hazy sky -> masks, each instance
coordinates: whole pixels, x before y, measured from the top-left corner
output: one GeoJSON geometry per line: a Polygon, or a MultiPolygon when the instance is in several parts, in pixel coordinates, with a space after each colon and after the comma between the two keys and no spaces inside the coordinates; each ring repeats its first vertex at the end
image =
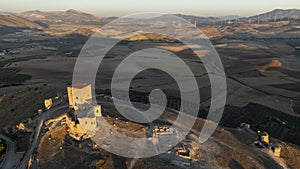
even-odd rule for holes
{"type": "Polygon", "coordinates": [[[11,12],[21,12],[31,10],[57,11],[71,9],[76,9],[97,15],[98,16],[119,16],[139,12],[154,12],[175,13],[190,14],[204,16],[219,16],[232,15],[249,16],[279,8],[287,9],[288,8],[300,8],[300,0],[1,0],[0,5],[0,11],[11,12]]]}

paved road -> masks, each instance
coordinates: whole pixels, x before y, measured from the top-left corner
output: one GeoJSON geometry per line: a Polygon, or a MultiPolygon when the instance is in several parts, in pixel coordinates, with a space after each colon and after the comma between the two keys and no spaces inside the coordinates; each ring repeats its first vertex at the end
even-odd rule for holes
{"type": "Polygon", "coordinates": [[[15,168],[18,162],[18,160],[16,163],[15,159],[16,155],[15,153],[16,153],[15,149],[16,150],[14,141],[10,138],[4,135],[0,135],[0,138],[6,141],[7,146],[6,151],[6,157],[1,166],[1,169],[8,169],[15,168]]]}
{"type": "Polygon", "coordinates": [[[68,105],[62,105],[53,108],[45,112],[42,116],[38,118],[37,126],[36,127],[33,141],[30,148],[26,153],[23,159],[19,168],[22,169],[27,169],[28,163],[32,154],[34,151],[38,143],[38,139],[43,125],[44,121],[54,116],[54,113],[57,112],[57,111],[68,107],[68,105]]]}

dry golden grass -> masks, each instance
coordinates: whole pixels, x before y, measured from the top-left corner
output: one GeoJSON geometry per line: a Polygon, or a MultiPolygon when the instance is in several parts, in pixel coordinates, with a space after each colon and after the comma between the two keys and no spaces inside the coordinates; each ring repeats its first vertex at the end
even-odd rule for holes
{"type": "Polygon", "coordinates": [[[275,67],[281,67],[282,65],[282,63],[278,60],[272,60],[272,61],[265,65],[256,67],[257,70],[262,73],[266,71],[267,71],[267,69],[275,67]]]}

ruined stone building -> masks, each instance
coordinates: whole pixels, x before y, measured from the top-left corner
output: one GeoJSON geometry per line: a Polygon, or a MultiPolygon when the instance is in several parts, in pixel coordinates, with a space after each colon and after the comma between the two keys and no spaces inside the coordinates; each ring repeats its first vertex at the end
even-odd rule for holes
{"type": "Polygon", "coordinates": [[[174,128],[170,128],[166,126],[161,127],[159,126],[155,126],[154,130],[153,131],[153,136],[162,135],[172,135],[177,136],[176,130],[174,128]]]}
{"type": "Polygon", "coordinates": [[[259,139],[261,142],[268,144],[269,142],[269,134],[266,132],[264,132],[258,131],[259,139]]]}
{"type": "Polygon", "coordinates": [[[53,103],[52,99],[50,97],[49,99],[45,99],[44,101],[44,105],[47,110],[48,110],[52,107],[53,103]]]}
{"type": "Polygon", "coordinates": [[[275,144],[269,144],[268,147],[271,153],[273,153],[274,156],[279,157],[280,157],[281,149],[281,147],[275,144]]]}
{"type": "Polygon", "coordinates": [[[96,104],[92,102],[92,88],[90,84],[84,83],[79,83],[68,87],[67,90],[68,90],[69,106],[71,108],[75,110],[75,116],[84,130],[86,131],[89,136],[93,136],[98,127],[97,122],[97,117],[100,117],[102,113],[101,112],[101,106],[96,104]]]}
{"type": "Polygon", "coordinates": [[[268,133],[264,131],[265,132],[258,131],[258,133],[259,139],[258,139],[261,144],[260,143],[261,147],[263,147],[268,148],[271,153],[273,153],[274,156],[279,157],[280,157],[281,149],[282,148],[278,145],[274,143],[270,143],[269,133],[268,135],[268,133]]]}

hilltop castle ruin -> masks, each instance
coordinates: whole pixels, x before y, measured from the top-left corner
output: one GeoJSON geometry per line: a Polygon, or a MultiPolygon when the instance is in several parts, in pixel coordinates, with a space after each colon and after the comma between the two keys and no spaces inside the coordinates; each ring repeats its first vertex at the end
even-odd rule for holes
{"type": "Polygon", "coordinates": [[[73,109],[74,109],[75,120],[76,119],[77,119],[82,128],[86,131],[89,136],[93,136],[95,133],[97,129],[97,117],[98,117],[102,116],[101,107],[101,106],[96,104],[92,102],[92,89],[91,84],[83,83],[77,83],[67,88],[68,93],[69,107],[73,109]]]}

